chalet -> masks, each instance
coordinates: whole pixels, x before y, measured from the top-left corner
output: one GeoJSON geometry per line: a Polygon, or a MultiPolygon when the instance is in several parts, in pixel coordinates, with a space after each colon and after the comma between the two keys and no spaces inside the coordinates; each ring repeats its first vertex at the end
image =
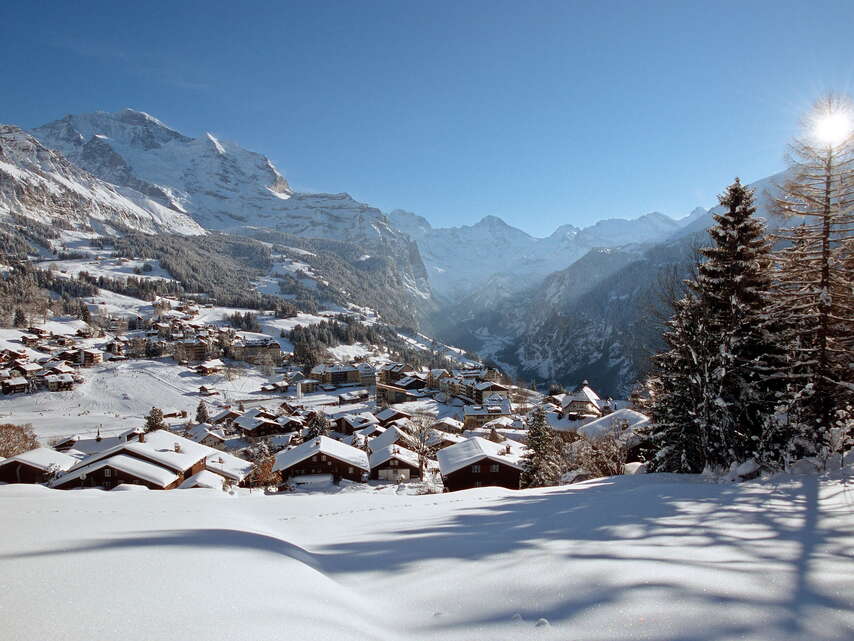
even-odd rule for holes
{"type": "Polygon", "coordinates": [[[475,437],[438,451],[437,457],[444,484],[447,491],[456,491],[478,487],[497,486],[518,490],[522,471],[521,448],[516,444],[508,443],[494,443],[482,438],[475,437]]]}
{"type": "Polygon", "coordinates": [[[372,439],[369,444],[372,451],[386,448],[394,445],[409,446],[413,446],[412,437],[403,427],[395,425],[386,429],[383,433],[378,435],[372,439]]]}
{"type": "Polygon", "coordinates": [[[183,482],[178,489],[187,489],[198,488],[223,490],[226,480],[223,476],[205,469],[195,474],[183,482]]]}
{"type": "Polygon", "coordinates": [[[13,373],[18,373],[18,375],[27,379],[31,379],[37,376],[42,370],[42,366],[33,362],[17,360],[12,366],[11,369],[13,373]]]}
{"type": "Polygon", "coordinates": [[[608,413],[613,410],[613,401],[601,399],[589,386],[588,381],[585,380],[570,393],[565,396],[562,407],[563,412],[571,418],[595,418],[608,413]]]}
{"type": "Polygon", "coordinates": [[[270,364],[277,365],[281,364],[282,358],[282,353],[280,345],[274,338],[267,336],[268,337],[250,338],[245,338],[237,337],[228,348],[227,353],[231,358],[257,364],[270,364]]]}
{"type": "Polygon", "coordinates": [[[369,461],[371,469],[371,479],[378,480],[401,482],[421,478],[421,473],[418,455],[413,451],[397,445],[391,445],[374,451],[370,454],[369,461]]]}
{"type": "Polygon", "coordinates": [[[51,487],[62,489],[78,487],[103,487],[108,490],[119,484],[138,484],[154,489],[170,489],[178,487],[186,480],[205,469],[209,469],[217,473],[226,472],[241,480],[250,472],[252,466],[249,462],[164,430],[139,434],[138,440],[119,444],[85,458],[71,467],[61,476],[51,482],[51,487]]]}
{"type": "Polygon", "coordinates": [[[36,335],[30,334],[23,334],[20,338],[21,341],[25,346],[33,348],[39,345],[42,339],[41,337],[36,335]]]}
{"type": "Polygon", "coordinates": [[[215,473],[236,484],[243,485],[251,474],[254,466],[251,462],[240,458],[228,453],[213,450],[205,460],[205,469],[215,473]]]}
{"type": "Polygon", "coordinates": [[[456,434],[459,434],[464,430],[462,422],[450,417],[446,417],[436,421],[432,426],[435,430],[456,434]]]}
{"type": "Polygon", "coordinates": [[[9,483],[27,483],[34,484],[48,482],[54,474],[70,468],[79,461],[70,455],[47,448],[38,448],[0,461],[0,482],[9,483]]]}
{"type": "Polygon", "coordinates": [[[372,414],[365,412],[360,414],[346,414],[337,418],[334,422],[335,430],[341,434],[350,435],[357,431],[378,423],[378,419],[372,414]]]}
{"type": "Polygon", "coordinates": [[[242,413],[232,408],[228,407],[211,417],[209,422],[213,425],[224,426],[228,426],[232,425],[234,421],[242,415],[242,413]]]}
{"type": "Polygon", "coordinates": [[[71,374],[51,374],[44,377],[44,380],[47,385],[49,391],[54,392],[71,390],[75,381],[71,374]]]}
{"type": "Polygon", "coordinates": [[[424,396],[420,390],[426,387],[426,381],[418,377],[407,375],[400,379],[394,384],[377,383],[376,388],[376,398],[379,403],[385,402],[389,404],[393,404],[415,400],[424,396]]]}
{"type": "Polygon", "coordinates": [[[39,338],[46,339],[50,338],[52,336],[52,332],[44,328],[32,327],[27,328],[27,334],[34,335],[39,338]]]}
{"type": "Polygon", "coordinates": [[[393,385],[400,379],[405,377],[411,368],[404,363],[399,363],[393,362],[382,365],[377,372],[377,383],[380,384],[393,385]]]}
{"type": "Polygon", "coordinates": [[[199,396],[209,396],[218,395],[219,392],[208,386],[203,385],[199,387],[199,396]]]}
{"type": "Polygon", "coordinates": [[[498,395],[509,398],[509,387],[506,386],[493,381],[482,381],[472,385],[472,394],[475,402],[482,405],[486,397],[498,395]]]}
{"type": "Polygon", "coordinates": [[[427,377],[427,386],[432,389],[440,389],[441,380],[445,378],[449,378],[450,376],[449,372],[445,369],[440,369],[429,369],[427,377]]]}
{"type": "Polygon", "coordinates": [[[45,363],[43,367],[45,374],[74,374],[76,370],[66,362],[53,360],[45,363]]]}
{"type": "Polygon", "coordinates": [[[0,369],[0,382],[5,381],[11,378],[12,378],[12,374],[11,370],[7,368],[2,368],[4,369],[0,369]]]}
{"type": "Polygon", "coordinates": [[[202,376],[208,376],[220,373],[224,368],[223,362],[219,359],[212,359],[199,364],[195,370],[202,376]]]}
{"type": "Polygon", "coordinates": [[[464,412],[464,429],[473,429],[481,426],[500,417],[509,417],[512,412],[511,404],[507,397],[500,395],[490,395],[484,399],[484,404],[475,406],[467,405],[463,408],[464,412]]]}
{"type": "Polygon", "coordinates": [[[410,419],[412,415],[402,411],[391,408],[385,408],[376,413],[375,416],[379,425],[386,426],[397,420],[404,419],[410,419]]]}
{"type": "Polygon", "coordinates": [[[30,382],[26,379],[20,376],[16,376],[3,381],[0,383],[3,393],[7,395],[27,392],[30,387],[30,382]]]}
{"type": "Polygon", "coordinates": [[[196,443],[199,443],[214,448],[219,448],[223,446],[225,442],[225,436],[221,429],[217,429],[207,423],[200,423],[191,427],[187,432],[186,437],[196,443]]]}
{"type": "Polygon", "coordinates": [[[100,363],[103,361],[103,351],[96,349],[82,349],[80,353],[80,362],[83,367],[90,367],[100,363]]]}
{"type": "Polygon", "coordinates": [[[7,348],[4,353],[8,361],[27,361],[29,358],[29,353],[24,349],[7,348]]]}
{"type": "Polygon", "coordinates": [[[88,438],[83,438],[78,434],[62,439],[53,444],[53,449],[62,452],[72,452],[76,455],[89,455],[97,453],[121,444],[137,440],[140,434],[144,433],[143,428],[135,428],[114,436],[101,436],[99,429],[97,436],[88,438]]]}
{"type": "Polygon", "coordinates": [[[276,455],[273,471],[281,471],[283,479],[293,479],[298,477],[320,475],[331,475],[335,482],[344,479],[358,482],[366,480],[370,474],[370,464],[367,454],[361,450],[324,436],[310,440],[290,450],[280,452],[276,455]]]}
{"type": "Polygon", "coordinates": [[[69,349],[58,352],[54,355],[54,359],[63,361],[71,363],[80,363],[80,354],[79,350],[75,349],[69,349]]]}

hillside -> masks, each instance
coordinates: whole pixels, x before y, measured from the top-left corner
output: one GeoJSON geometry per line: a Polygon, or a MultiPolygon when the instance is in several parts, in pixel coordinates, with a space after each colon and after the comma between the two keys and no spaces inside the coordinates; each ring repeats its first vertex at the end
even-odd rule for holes
{"type": "Polygon", "coordinates": [[[213,640],[256,639],[472,641],[485,639],[619,641],[642,639],[649,641],[848,641],[854,621],[854,562],[850,554],[854,524],[844,481],[809,477],[777,477],[774,481],[720,484],[689,476],[644,475],[601,479],[566,487],[521,491],[487,488],[442,495],[396,495],[394,486],[364,492],[350,485],[333,494],[229,495],[210,490],[104,492],[99,490],[59,491],[37,486],[0,486],[0,503],[6,528],[16,536],[0,539],[4,576],[15,577],[3,600],[6,639],[57,638],[70,641],[116,636],[132,641],[191,635],[213,640]]]}

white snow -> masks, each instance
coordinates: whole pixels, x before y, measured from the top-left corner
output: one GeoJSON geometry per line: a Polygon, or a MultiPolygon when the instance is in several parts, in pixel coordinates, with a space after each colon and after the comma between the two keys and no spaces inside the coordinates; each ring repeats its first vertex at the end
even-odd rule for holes
{"type": "Polygon", "coordinates": [[[126,641],[192,637],[215,641],[251,639],[466,641],[529,641],[850,641],[854,622],[854,516],[846,482],[809,477],[731,484],[708,483],[699,478],[655,474],[602,479],[565,487],[523,491],[486,488],[443,495],[416,496],[348,488],[335,494],[227,495],[217,490],[127,492],[59,491],[36,486],[0,486],[0,505],[4,535],[1,539],[3,638],[81,641],[119,637],[126,641]]]}

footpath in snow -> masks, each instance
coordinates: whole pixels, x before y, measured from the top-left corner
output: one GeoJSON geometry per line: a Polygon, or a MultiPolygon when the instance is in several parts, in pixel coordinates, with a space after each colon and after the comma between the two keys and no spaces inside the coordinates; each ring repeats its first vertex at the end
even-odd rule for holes
{"type": "Polygon", "coordinates": [[[230,496],[208,490],[160,492],[52,491],[39,486],[0,486],[3,535],[0,539],[0,612],[5,641],[48,639],[76,641],[116,638],[126,641],[189,638],[212,640],[510,640],[515,639],[693,641],[851,641],[854,628],[854,494],[844,481],[791,476],[779,481],[717,484],[692,477],[652,475],[603,479],[559,488],[518,492],[489,488],[442,495],[410,496],[363,490],[326,494],[230,496]]]}

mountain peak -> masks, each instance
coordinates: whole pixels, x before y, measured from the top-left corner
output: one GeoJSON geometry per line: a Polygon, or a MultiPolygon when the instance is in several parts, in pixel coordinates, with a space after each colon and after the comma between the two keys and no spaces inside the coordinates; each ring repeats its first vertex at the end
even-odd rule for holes
{"type": "Polygon", "coordinates": [[[475,225],[475,227],[487,227],[494,228],[507,227],[511,227],[502,219],[494,215],[486,215],[479,221],[475,225]]]}

